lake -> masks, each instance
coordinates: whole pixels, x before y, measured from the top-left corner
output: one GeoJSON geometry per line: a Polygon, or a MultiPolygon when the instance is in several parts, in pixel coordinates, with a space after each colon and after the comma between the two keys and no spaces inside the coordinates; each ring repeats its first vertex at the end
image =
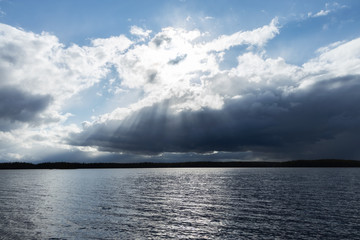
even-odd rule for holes
{"type": "Polygon", "coordinates": [[[157,169],[89,169],[67,170],[0,170],[0,239],[228,239],[360,239],[360,168],[174,168],[157,169]]]}

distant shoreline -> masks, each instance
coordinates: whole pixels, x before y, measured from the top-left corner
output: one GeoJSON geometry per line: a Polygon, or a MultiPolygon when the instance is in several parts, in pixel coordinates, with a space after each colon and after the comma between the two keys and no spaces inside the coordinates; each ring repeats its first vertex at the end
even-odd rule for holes
{"type": "Polygon", "coordinates": [[[92,169],[115,168],[284,168],[315,167],[360,167],[360,161],[356,160],[325,159],[324,159],[318,160],[299,160],[280,162],[255,162],[247,161],[215,162],[187,162],[165,163],[141,162],[143,163],[80,163],[58,162],[50,162],[35,164],[33,163],[17,162],[0,163],[0,169],[92,169]]]}

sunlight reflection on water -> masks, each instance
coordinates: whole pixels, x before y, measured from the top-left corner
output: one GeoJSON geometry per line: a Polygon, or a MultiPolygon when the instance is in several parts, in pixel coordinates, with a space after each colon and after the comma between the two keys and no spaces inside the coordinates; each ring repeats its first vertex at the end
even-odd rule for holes
{"type": "Polygon", "coordinates": [[[249,168],[237,169],[92,169],[70,170],[1,170],[0,176],[0,239],[28,238],[33,239],[55,238],[68,239],[213,239],[320,239],[353,239],[360,238],[360,173],[358,169],[277,169],[273,168],[253,169],[249,168]]]}

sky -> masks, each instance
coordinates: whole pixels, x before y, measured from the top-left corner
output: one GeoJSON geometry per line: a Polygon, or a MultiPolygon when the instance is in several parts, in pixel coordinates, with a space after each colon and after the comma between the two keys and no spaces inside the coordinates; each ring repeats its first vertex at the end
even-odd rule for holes
{"type": "Polygon", "coordinates": [[[173,0],[165,1],[66,0],[58,1],[32,0],[0,0],[0,162],[18,161],[31,162],[61,161],[74,162],[165,162],[196,161],[272,161],[331,158],[360,159],[360,11],[360,1],[256,1],[173,0]]]}

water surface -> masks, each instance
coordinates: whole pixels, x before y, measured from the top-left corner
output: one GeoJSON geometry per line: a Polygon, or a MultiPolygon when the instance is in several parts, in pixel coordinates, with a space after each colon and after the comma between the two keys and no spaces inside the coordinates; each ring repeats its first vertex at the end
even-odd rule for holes
{"type": "Polygon", "coordinates": [[[352,168],[208,168],[189,169],[180,168],[176,169],[90,169],[68,170],[0,170],[0,239],[172,239],[360,239],[360,169],[352,168]]]}

